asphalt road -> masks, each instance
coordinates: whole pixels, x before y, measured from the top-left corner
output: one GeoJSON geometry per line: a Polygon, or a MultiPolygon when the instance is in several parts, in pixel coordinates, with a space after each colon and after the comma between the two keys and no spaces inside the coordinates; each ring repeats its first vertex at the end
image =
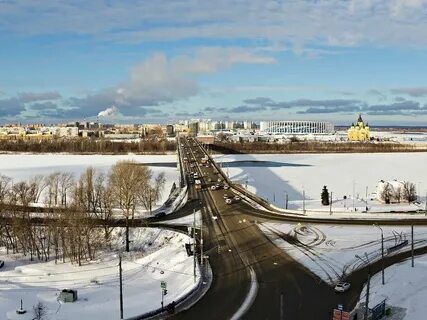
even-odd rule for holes
{"type": "MultiPolygon", "coordinates": [[[[336,294],[332,288],[273,244],[260,230],[253,216],[254,210],[242,202],[238,201],[230,205],[224,203],[223,193],[232,194],[229,190],[219,190],[213,191],[208,188],[210,184],[203,179],[204,190],[197,193],[207,210],[203,210],[203,218],[206,231],[203,238],[207,241],[206,249],[213,272],[213,283],[211,288],[208,292],[196,305],[185,312],[173,317],[179,319],[230,319],[241,306],[248,294],[251,285],[255,285],[258,289],[252,303],[241,318],[250,319],[330,319],[333,307],[340,303],[346,305],[346,298],[350,293],[342,295],[336,294]],[[256,275],[256,283],[252,283],[249,270],[252,268],[256,275]],[[217,215],[217,220],[211,217],[217,215]]],[[[215,174],[213,168],[191,168],[186,165],[186,171],[195,170],[205,178],[209,177],[214,180],[215,174]]],[[[187,157],[196,158],[198,163],[203,153],[195,146],[182,139],[190,153],[187,157]]]]}
{"type": "MultiPolygon", "coordinates": [[[[210,190],[211,182],[219,179],[231,183],[218,166],[202,167],[199,160],[207,154],[196,141],[180,138],[184,145],[180,152],[188,158],[184,166],[184,173],[195,171],[202,177],[203,191],[197,191],[190,187],[190,198],[201,201],[203,218],[205,226],[204,238],[207,243],[206,247],[214,277],[211,289],[193,308],[173,317],[179,319],[231,319],[246,299],[251,286],[257,287],[257,291],[248,307],[239,319],[313,319],[320,320],[332,319],[332,310],[342,303],[344,310],[351,310],[357,302],[364,283],[367,278],[367,268],[363,268],[351,274],[347,279],[352,283],[352,287],[348,292],[339,294],[330,286],[271,242],[258,227],[258,223],[269,221],[276,221],[339,224],[361,224],[370,225],[374,222],[382,224],[401,225],[415,224],[426,225],[427,219],[391,221],[385,220],[345,221],[333,218],[321,221],[314,219],[279,215],[256,209],[243,201],[235,201],[232,205],[225,204],[223,194],[234,194],[231,190],[210,190]],[[256,280],[250,278],[250,269],[255,272],[256,280]],[[191,168],[191,162],[198,164],[191,168]]],[[[406,257],[408,252],[388,259],[386,265],[395,263],[406,257]]],[[[381,265],[377,262],[370,266],[373,272],[378,272],[381,265]]],[[[265,206],[262,200],[255,197],[253,200],[265,206]]],[[[177,214],[185,216],[185,209],[177,214]]],[[[419,253],[427,251],[427,248],[419,249],[419,253]]],[[[174,214],[167,218],[174,218],[174,214]]]]}

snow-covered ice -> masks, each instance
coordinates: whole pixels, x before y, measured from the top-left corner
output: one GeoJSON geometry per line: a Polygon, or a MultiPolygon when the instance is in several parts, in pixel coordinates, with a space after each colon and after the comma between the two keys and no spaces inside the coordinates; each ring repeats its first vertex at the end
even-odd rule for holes
{"type": "MultiPolygon", "coordinates": [[[[355,205],[359,212],[365,210],[366,206],[365,200],[374,197],[378,181],[395,179],[409,181],[414,183],[423,203],[427,189],[427,172],[424,168],[427,161],[427,153],[421,153],[375,153],[329,154],[304,154],[216,155],[215,160],[222,163],[222,167],[232,180],[240,183],[251,191],[279,207],[285,208],[285,195],[289,196],[289,209],[302,209],[303,191],[306,199],[306,209],[321,209],[320,196],[323,186],[326,185],[329,191],[333,193],[334,208],[339,209],[353,210],[353,187],[354,191],[355,205]],[[345,195],[349,199],[345,202],[341,201],[345,195]]],[[[417,206],[400,205],[387,205],[389,211],[422,209],[424,204],[417,206]]],[[[380,211],[385,207],[376,202],[370,201],[368,205],[371,211],[380,211]]]]}

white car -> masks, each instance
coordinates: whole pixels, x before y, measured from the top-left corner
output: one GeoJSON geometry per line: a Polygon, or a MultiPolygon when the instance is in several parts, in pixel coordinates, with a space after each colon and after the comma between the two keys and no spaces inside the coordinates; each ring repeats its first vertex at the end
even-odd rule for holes
{"type": "Polygon", "coordinates": [[[235,201],[240,201],[241,199],[239,196],[235,195],[234,198],[235,201]]]}
{"type": "Polygon", "coordinates": [[[228,204],[232,204],[232,200],[230,198],[226,198],[228,199],[225,199],[225,203],[228,204]]]}
{"type": "Polygon", "coordinates": [[[230,188],[229,185],[225,184],[224,187],[225,191],[226,190],[230,188]]]}
{"type": "Polygon", "coordinates": [[[216,185],[212,185],[211,188],[211,190],[217,190],[217,186],[216,185]]]}
{"type": "Polygon", "coordinates": [[[334,289],[337,292],[345,292],[349,290],[350,288],[350,283],[346,282],[341,282],[337,283],[337,284],[334,289]]]}

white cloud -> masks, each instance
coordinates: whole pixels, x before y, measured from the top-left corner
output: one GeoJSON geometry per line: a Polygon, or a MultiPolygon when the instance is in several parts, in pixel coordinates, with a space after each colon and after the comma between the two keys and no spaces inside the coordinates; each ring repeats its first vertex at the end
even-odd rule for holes
{"type": "Polygon", "coordinates": [[[298,45],[310,43],[339,46],[359,45],[369,43],[375,45],[412,45],[427,46],[427,0],[354,0],[350,1],[334,0],[269,1],[261,0],[242,1],[238,0],[223,0],[209,1],[187,0],[178,1],[168,0],[147,1],[139,0],[129,2],[121,1],[111,1],[107,3],[103,1],[27,1],[11,0],[0,3],[0,32],[12,32],[24,34],[40,34],[65,33],[90,35],[103,39],[132,42],[151,41],[164,41],[186,39],[249,39],[277,41],[284,41],[298,45]],[[97,12],[95,20],[92,13],[97,12]]]}
{"type": "Polygon", "coordinates": [[[102,111],[98,113],[98,117],[115,117],[120,115],[120,113],[118,109],[115,106],[111,106],[102,111]]]}
{"type": "Polygon", "coordinates": [[[248,64],[260,64],[275,63],[274,59],[268,56],[255,53],[249,49],[235,48],[207,47],[197,49],[193,55],[182,55],[168,59],[164,53],[156,53],[130,69],[128,79],[114,87],[108,88],[81,98],[72,98],[69,105],[74,108],[73,113],[79,114],[83,113],[87,116],[92,116],[104,110],[105,105],[115,105],[124,115],[143,114],[142,108],[146,108],[189,98],[198,94],[201,90],[196,79],[199,75],[218,72],[239,63],[248,64]]]}

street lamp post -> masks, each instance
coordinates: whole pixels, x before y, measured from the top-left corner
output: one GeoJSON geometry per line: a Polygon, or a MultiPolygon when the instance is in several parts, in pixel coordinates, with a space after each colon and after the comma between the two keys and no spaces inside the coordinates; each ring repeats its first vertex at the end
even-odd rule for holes
{"type": "Polygon", "coordinates": [[[355,257],[362,261],[365,265],[366,263],[368,267],[368,269],[367,288],[365,304],[365,314],[364,319],[367,320],[368,320],[369,314],[369,306],[368,308],[369,303],[370,285],[371,269],[368,256],[366,252],[365,251],[366,262],[364,259],[357,255],[355,255],[355,257]]]}
{"type": "Polygon", "coordinates": [[[352,201],[353,199],[353,211],[355,211],[355,181],[353,181],[353,194],[352,199],[353,197],[352,201]]]}
{"type": "Polygon", "coordinates": [[[373,226],[379,229],[380,229],[381,233],[381,255],[382,273],[382,285],[386,284],[385,283],[385,278],[384,261],[384,241],[383,230],[379,225],[375,224],[373,224],[373,226]]]}
{"type": "Polygon", "coordinates": [[[285,209],[288,209],[288,194],[289,193],[285,192],[285,209]]]}
{"type": "Polygon", "coordinates": [[[303,190],[303,213],[305,214],[306,211],[305,206],[305,190],[303,190]]]}

